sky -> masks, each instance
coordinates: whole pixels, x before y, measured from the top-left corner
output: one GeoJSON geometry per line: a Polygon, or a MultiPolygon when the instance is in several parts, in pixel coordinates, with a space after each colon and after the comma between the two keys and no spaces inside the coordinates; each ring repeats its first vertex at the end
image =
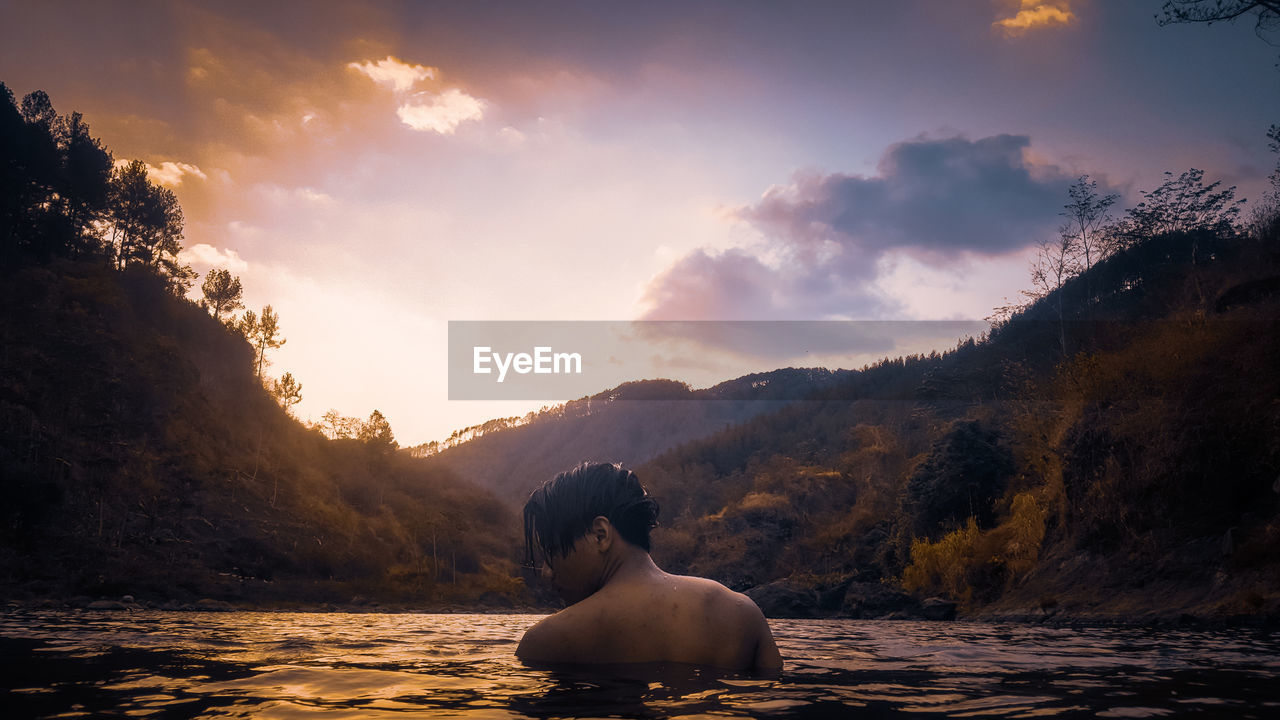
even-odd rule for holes
{"type": "MultiPolygon", "coordinates": [[[[275,307],[288,343],[272,355],[271,374],[292,373],[304,386],[297,416],[316,420],[328,409],[364,418],[376,407],[388,418],[402,446],[447,437],[453,429],[538,408],[539,401],[448,400],[447,346],[449,321],[808,320],[980,320],[1030,286],[1028,264],[1037,242],[1056,234],[1069,183],[1085,173],[1129,208],[1170,173],[1198,167],[1251,200],[1261,197],[1275,163],[1264,133],[1280,116],[1280,50],[1255,36],[1252,22],[1158,26],[1159,0],[905,0],[890,3],[234,2],[0,2],[0,78],[17,96],[45,89],[59,112],[79,111],[118,161],[140,159],[181,201],[186,221],[184,259],[202,274],[219,266],[242,278],[248,308],[275,307]]],[[[787,364],[776,353],[746,354],[680,378],[698,385],[787,364]]],[[[856,368],[879,357],[852,347],[821,362],[856,368]]]]}

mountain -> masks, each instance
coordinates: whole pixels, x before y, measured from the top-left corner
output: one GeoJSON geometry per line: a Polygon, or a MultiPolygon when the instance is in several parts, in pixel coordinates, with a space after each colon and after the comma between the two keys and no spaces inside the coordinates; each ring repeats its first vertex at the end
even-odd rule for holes
{"type": "Polygon", "coordinates": [[[635,381],[532,414],[518,424],[493,422],[472,430],[475,437],[428,456],[428,466],[443,467],[489,490],[515,507],[520,507],[533,489],[556,474],[585,461],[621,462],[632,467],[676,446],[708,436],[763,413],[775,411],[850,376],[851,371],[788,368],[743,376],[705,389],[693,390],[683,383],[669,380],[635,381]]]}

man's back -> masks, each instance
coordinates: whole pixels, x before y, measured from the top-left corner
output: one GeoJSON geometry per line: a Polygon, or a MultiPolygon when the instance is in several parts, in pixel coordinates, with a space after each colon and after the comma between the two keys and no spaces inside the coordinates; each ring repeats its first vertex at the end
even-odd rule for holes
{"type": "Polygon", "coordinates": [[[527,632],[516,653],[522,658],[535,661],[574,663],[621,663],[672,662],[711,666],[736,670],[781,668],[782,661],[763,615],[750,599],[711,580],[667,574],[654,567],[655,572],[609,584],[583,600],[541,621],[527,632]]]}
{"type": "Polygon", "coordinates": [[[649,555],[651,529],[656,526],[658,507],[633,473],[616,464],[585,463],[554,477],[531,495],[524,508],[526,555],[531,564],[540,556],[554,588],[567,604],[565,610],[545,618],[527,631],[516,652],[527,661],[584,664],[681,663],[737,670],[782,668],[781,659],[764,616],[750,599],[710,580],[665,574],[649,555]]]}

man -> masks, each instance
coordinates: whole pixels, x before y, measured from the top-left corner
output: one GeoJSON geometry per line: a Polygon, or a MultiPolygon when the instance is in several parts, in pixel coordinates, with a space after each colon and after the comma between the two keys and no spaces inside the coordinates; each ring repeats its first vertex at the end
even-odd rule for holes
{"type": "Polygon", "coordinates": [[[616,464],[583,464],[550,480],[532,494],[524,508],[526,552],[531,563],[539,552],[551,574],[553,585],[568,607],[540,621],[527,631],[517,649],[517,656],[526,661],[556,663],[622,663],[673,662],[740,670],[780,670],[783,663],[765,618],[752,600],[711,580],[669,574],[658,568],[649,555],[649,532],[656,524],[658,505],[646,492],[636,475],[616,464]]]}

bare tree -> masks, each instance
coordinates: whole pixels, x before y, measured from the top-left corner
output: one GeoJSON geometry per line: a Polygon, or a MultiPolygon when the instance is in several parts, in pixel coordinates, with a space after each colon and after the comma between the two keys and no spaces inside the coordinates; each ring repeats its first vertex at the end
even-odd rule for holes
{"type": "Polygon", "coordinates": [[[1167,0],[1162,7],[1161,14],[1156,16],[1157,23],[1162,26],[1185,23],[1204,23],[1209,26],[1216,22],[1231,22],[1251,14],[1256,16],[1254,31],[1257,36],[1269,45],[1280,46],[1280,0],[1167,0]]]}
{"type": "Polygon", "coordinates": [[[1276,44],[1267,36],[1276,34],[1280,29],[1280,0],[1168,0],[1163,4],[1160,15],[1155,16],[1159,25],[1164,26],[1169,24],[1230,22],[1251,14],[1256,14],[1255,33],[1269,44],[1276,44]]]}
{"type": "Polygon", "coordinates": [[[1087,273],[1095,261],[1101,258],[1104,248],[1105,227],[1110,220],[1109,209],[1119,198],[1118,194],[1098,195],[1096,181],[1090,180],[1088,175],[1082,175],[1068,190],[1071,202],[1064,206],[1064,212],[1059,213],[1067,219],[1065,229],[1072,237],[1084,261],[1082,271],[1087,273]]]}
{"type": "Polygon", "coordinates": [[[1031,267],[1031,279],[1035,289],[1034,293],[1036,297],[1054,296],[1053,306],[1058,317],[1060,349],[1063,356],[1067,354],[1064,301],[1062,290],[1066,282],[1080,272],[1078,245],[1068,227],[1064,225],[1056,238],[1047,238],[1041,241],[1031,267]]]}

